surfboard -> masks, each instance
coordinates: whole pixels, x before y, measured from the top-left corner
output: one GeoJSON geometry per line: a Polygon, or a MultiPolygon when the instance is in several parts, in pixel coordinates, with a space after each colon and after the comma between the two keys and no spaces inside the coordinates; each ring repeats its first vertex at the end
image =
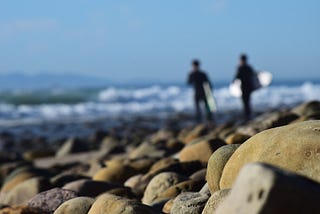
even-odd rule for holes
{"type": "MultiPolygon", "coordinates": [[[[272,75],[270,72],[266,71],[260,71],[262,72],[258,72],[254,73],[257,75],[254,77],[253,78],[253,82],[254,90],[256,90],[260,88],[266,87],[270,85],[272,81],[272,75]]],[[[234,82],[229,85],[229,91],[231,95],[235,97],[239,97],[242,95],[241,86],[241,81],[238,79],[237,78],[234,82]]]]}
{"type": "Polygon", "coordinates": [[[204,82],[206,83],[203,83],[203,88],[205,93],[206,99],[207,101],[211,112],[213,113],[217,111],[216,103],[215,102],[211,88],[208,82],[204,82]]]}

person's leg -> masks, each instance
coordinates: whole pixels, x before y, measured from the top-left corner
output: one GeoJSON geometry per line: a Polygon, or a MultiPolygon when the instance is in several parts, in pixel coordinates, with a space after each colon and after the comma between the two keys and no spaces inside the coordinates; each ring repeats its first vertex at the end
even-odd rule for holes
{"type": "Polygon", "coordinates": [[[195,97],[195,101],[196,115],[196,120],[197,122],[201,122],[201,114],[200,103],[200,99],[197,97],[195,97]]]}
{"type": "Polygon", "coordinates": [[[244,109],[244,114],[246,119],[250,119],[251,115],[250,97],[250,93],[244,93],[242,97],[244,109]]]}

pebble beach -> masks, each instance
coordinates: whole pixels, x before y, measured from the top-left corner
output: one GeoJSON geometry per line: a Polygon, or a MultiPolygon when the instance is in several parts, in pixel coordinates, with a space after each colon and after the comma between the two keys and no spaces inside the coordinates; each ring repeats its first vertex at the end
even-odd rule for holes
{"type": "Polygon", "coordinates": [[[72,137],[50,140],[38,136],[30,137],[27,132],[28,139],[5,132],[0,133],[0,141],[2,149],[0,155],[0,214],[10,213],[81,214],[101,214],[105,213],[118,214],[144,213],[203,214],[215,213],[219,214],[298,213],[320,213],[320,209],[317,203],[320,199],[320,101],[308,101],[289,108],[273,109],[267,112],[261,112],[248,122],[241,121],[239,112],[233,112],[233,116],[226,116],[215,124],[193,124],[190,116],[176,115],[160,122],[152,117],[138,117],[129,121],[122,121],[121,125],[99,128],[93,127],[90,133],[85,135],[80,131],[72,137]]]}

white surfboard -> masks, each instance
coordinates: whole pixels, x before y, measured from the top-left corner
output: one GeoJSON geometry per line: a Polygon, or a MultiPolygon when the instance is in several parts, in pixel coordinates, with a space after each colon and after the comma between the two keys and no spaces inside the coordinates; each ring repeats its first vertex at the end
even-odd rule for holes
{"type": "MultiPolygon", "coordinates": [[[[269,86],[271,84],[272,80],[272,75],[270,72],[266,71],[256,72],[258,83],[257,82],[254,88],[256,88],[253,90],[256,90],[260,88],[269,86]]],[[[237,97],[241,97],[242,93],[241,88],[241,81],[238,79],[237,78],[234,82],[229,85],[229,91],[232,96],[237,97]]]]}
{"type": "Polygon", "coordinates": [[[217,111],[216,103],[215,102],[211,88],[209,84],[209,82],[208,84],[207,82],[203,84],[203,86],[206,98],[207,101],[211,112],[213,113],[217,111]]]}

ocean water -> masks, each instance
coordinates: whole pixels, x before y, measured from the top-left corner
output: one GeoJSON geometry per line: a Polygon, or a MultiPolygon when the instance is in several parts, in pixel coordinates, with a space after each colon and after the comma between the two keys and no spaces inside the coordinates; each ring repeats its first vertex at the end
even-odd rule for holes
{"type": "MultiPolygon", "coordinates": [[[[188,113],[193,111],[193,93],[192,88],[181,84],[171,84],[165,85],[157,84],[159,85],[135,86],[112,86],[103,88],[51,89],[6,90],[0,91],[0,126],[6,126],[33,123],[78,120],[84,120],[102,117],[130,116],[155,114],[160,115],[164,115],[183,112],[188,113]]],[[[260,89],[254,92],[252,98],[252,104],[254,108],[260,111],[281,107],[289,107],[305,101],[316,100],[320,100],[320,83],[305,82],[299,83],[286,83],[284,82],[260,89]]],[[[221,84],[214,88],[214,94],[218,109],[218,111],[225,112],[236,110],[240,110],[242,106],[239,98],[231,96],[227,84],[221,84]]]]}
{"type": "MultiPolygon", "coordinates": [[[[0,90],[0,131],[5,131],[23,127],[40,126],[51,124],[79,124],[97,120],[112,121],[119,117],[127,117],[151,115],[159,117],[165,117],[169,115],[178,113],[193,114],[194,110],[193,97],[193,92],[191,88],[183,84],[153,84],[151,85],[125,85],[85,88],[81,87],[75,88],[26,89],[4,89],[0,90]]],[[[320,81],[305,81],[297,82],[283,81],[258,90],[253,93],[252,100],[253,109],[259,112],[281,107],[291,107],[299,103],[312,100],[320,100],[320,81]]],[[[231,96],[227,84],[221,83],[214,86],[214,94],[219,114],[222,115],[232,111],[242,111],[242,106],[240,99],[231,96]]],[[[68,133],[73,132],[69,130],[68,133]]]]}

